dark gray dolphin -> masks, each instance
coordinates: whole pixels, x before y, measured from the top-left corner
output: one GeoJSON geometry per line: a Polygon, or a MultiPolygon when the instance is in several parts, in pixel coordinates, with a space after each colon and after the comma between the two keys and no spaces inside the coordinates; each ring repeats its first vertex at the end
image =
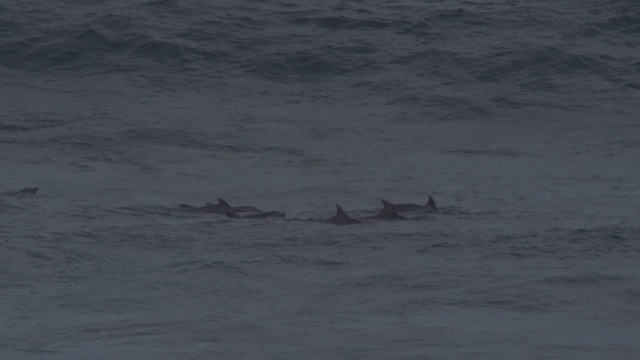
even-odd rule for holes
{"type": "Polygon", "coordinates": [[[19,195],[34,194],[38,191],[38,187],[28,187],[19,190],[13,191],[8,191],[2,192],[1,191],[0,196],[10,196],[19,195]]]}
{"type": "Polygon", "coordinates": [[[236,206],[232,207],[233,211],[237,213],[254,212],[256,212],[257,213],[262,211],[257,208],[252,206],[248,206],[244,205],[246,206],[236,206]]]}
{"type": "Polygon", "coordinates": [[[396,220],[401,219],[406,220],[406,218],[398,214],[393,204],[385,200],[381,200],[383,203],[384,207],[379,213],[375,215],[370,217],[371,219],[388,220],[396,220]]]}
{"type": "Polygon", "coordinates": [[[250,206],[246,206],[232,207],[224,200],[220,198],[217,198],[219,204],[208,203],[204,206],[200,207],[196,207],[186,204],[180,204],[179,207],[199,212],[208,213],[217,213],[222,214],[227,211],[231,211],[236,213],[253,212],[260,212],[260,210],[254,207],[250,206]]]}
{"type": "Polygon", "coordinates": [[[336,205],[337,211],[336,215],[326,220],[329,223],[337,225],[345,225],[361,223],[363,222],[354,218],[353,218],[346,214],[340,205],[336,205]]]}
{"type": "Polygon", "coordinates": [[[280,217],[284,218],[285,217],[285,213],[284,212],[272,211],[262,212],[245,216],[241,216],[236,213],[237,212],[231,211],[229,210],[224,212],[225,215],[230,218],[241,218],[256,219],[269,218],[276,217],[280,217]]]}
{"type": "Polygon", "coordinates": [[[396,212],[409,212],[416,211],[435,212],[437,211],[437,207],[435,202],[433,198],[429,195],[428,201],[426,205],[412,204],[392,204],[396,212]]]}

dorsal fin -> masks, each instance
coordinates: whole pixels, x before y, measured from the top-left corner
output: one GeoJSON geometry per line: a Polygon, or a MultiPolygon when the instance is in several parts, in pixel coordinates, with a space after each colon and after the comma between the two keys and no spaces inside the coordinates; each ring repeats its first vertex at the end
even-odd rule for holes
{"type": "Polygon", "coordinates": [[[381,199],[380,199],[385,207],[378,213],[370,218],[377,219],[393,220],[398,219],[406,219],[406,218],[398,214],[396,210],[395,205],[385,200],[381,199]]]}
{"type": "Polygon", "coordinates": [[[217,201],[218,199],[220,205],[226,208],[231,208],[231,206],[224,200],[220,198],[217,198],[217,201]]]}
{"type": "Polygon", "coordinates": [[[388,213],[392,213],[390,214],[396,213],[395,207],[394,204],[391,203],[385,200],[381,199],[382,202],[384,207],[383,210],[383,212],[388,213]]]}
{"type": "Polygon", "coordinates": [[[336,215],[326,221],[330,223],[337,225],[345,225],[361,223],[361,221],[350,217],[351,216],[347,215],[340,205],[336,205],[336,209],[337,211],[336,215]]]}
{"type": "Polygon", "coordinates": [[[437,210],[436,204],[434,200],[430,195],[429,198],[428,202],[425,207],[428,209],[435,210],[433,211],[437,210]]]}

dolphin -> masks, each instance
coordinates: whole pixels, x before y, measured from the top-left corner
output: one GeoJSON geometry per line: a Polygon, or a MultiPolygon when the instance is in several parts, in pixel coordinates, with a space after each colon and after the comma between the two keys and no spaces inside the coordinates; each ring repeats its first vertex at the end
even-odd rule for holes
{"type": "Polygon", "coordinates": [[[217,213],[222,214],[227,211],[231,211],[236,213],[251,212],[260,212],[260,210],[254,207],[250,206],[246,206],[232,207],[224,200],[220,198],[217,198],[219,204],[208,203],[204,206],[200,207],[196,207],[186,204],[180,204],[179,207],[182,208],[207,213],[217,213]]]}
{"type": "MultiPolygon", "coordinates": [[[[262,211],[257,208],[252,206],[248,206],[244,205],[246,206],[236,206],[232,207],[233,211],[236,212],[242,213],[247,212],[253,212],[258,213],[262,211]]],[[[211,203],[207,203],[208,206],[211,203]]]]}
{"type": "Polygon", "coordinates": [[[396,212],[409,212],[416,211],[435,212],[437,211],[437,207],[435,202],[433,198],[429,195],[427,205],[411,204],[394,204],[392,205],[396,212]]]}
{"type": "Polygon", "coordinates": [[[326,220],[329,223],[336,225],[345,225],[361,223],[363,222],[354,218],[353,218],[346,214],[340,205],[336,205],[337,211],[336,215],[326,220]]]}
{"type": "Polygon", "coordinates": [[[236,212],[229,210],[224,212],[225,215],[230,218],[246,218],[250,219],[263,218],[280,217],[284,218],[285,217],[285,213],[283,212],[275,211],[259,212],[261,213],[252,214],[245,216],[241,216],[236,213],[236,212]]]}
{"type": "Polygon", "coordinates": [[[30,194],[34,194],[38,191],[38,187],[28,187],[19,190],[13,191],[8,191],[2,192],[1,191],[0,196],[10,196],[19,195],[30,194]]]}
{"type": "Polygon", "coordinates": [[[369,217],[372,219],[389,220],[396,220],[401,219],[406,220],[406,218],[405,217],[398,214],[393,204],[385,200],[381,200],[383,203],[384,208],[377,214],[373,216],[369,217]]]}

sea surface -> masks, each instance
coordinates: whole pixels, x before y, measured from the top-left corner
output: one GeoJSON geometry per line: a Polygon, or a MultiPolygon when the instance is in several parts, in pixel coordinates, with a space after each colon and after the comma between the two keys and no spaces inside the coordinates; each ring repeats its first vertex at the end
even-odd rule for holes
{"type": "Polygon", "coordinates": [[[417,0],[344,1],[204,0],[0,1],[0,359],[18,359],[639,359],[640,347],[640,3],[636,0],[437,1],[417,0]],[[286,218],[238,219],[178,207],[216,203],[219,197],[230,203],[286,212],[286,218]],[[386,221],[366,219],[383,207],[380,201],[425,204],[430,195],[437,201],[438,213],[407,214],[408,220],[386,221]],[[340,227],[321,221],[334,215],[338,204],[364,223],[340,227]],[[12,193],[26,187],[38,187],[36,194],[12,193]]]}

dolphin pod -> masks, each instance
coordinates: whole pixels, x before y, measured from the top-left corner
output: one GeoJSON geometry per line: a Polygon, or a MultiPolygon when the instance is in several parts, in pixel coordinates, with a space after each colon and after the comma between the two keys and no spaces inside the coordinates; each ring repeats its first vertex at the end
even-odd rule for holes
{"type": "MultiPolygon", "coordinates": [[[[217,198],[219,204],[207,203],[201,207],[196,207],[186,204],[180,204],[179,207],[185,209],[196,212],[224,214],[229,218],[255,219],[276,218],[284,218],[286,213],[277,211],[262,211],[255,207],[246,205],[242,206],[232,206],[227,202],[221,198],[217,198]],[[239,215],[239,213],[251,213],[247,215],[239,215]]],[[[375,215],[367,217],[366,219],[381,220],[406,220],[407,218],[399,214],[401,212],[424,212],[428,213],[437,211],[437,207],[434,199],[429,195],[427,204],[423,205],[415,204],[394,204],[383,199],[379,199],[383,202],[383,209],[379,210],[375,215]]],[[[320,221],[336,225],[347,225],[363,223],[363,221],[352,217],[347,214],[340,205],[336,205],[336,214],[328,219],[320,219],[320,221]]],[[[0,192],[0,196],[16,196],[34,194],[38,191],[38,187],[27,187],[19,190],[0,192]]],[[[307,219],[314,221],[319,220],[307,219]]]]}
{"type": "MultiPolygon", "coordinates": [[[[394,204],[382,199],[383,207],[378,213],[367,218],[369,219],[382,220],[407,220],[407,218],[397,213],[400,212],[414,212],[418,211],[425,212],[437,212],[437,207],[433,198],[429,195],[429,199],[426,205],[408,204],[394,204]]],[[[340,205],[337,205],[337,214],[325,221],[337,225],[346,225],[362,223],[362,221],[351,217],[345,213],[340,205]]]]}
{"type": "MultiPolygon", "coordinates": [[[[218,204],[208,203],[202,207],[196,207],[182,203],[178,207],[199,212],[225,214],[228,218],[239,219],[254,219],[277,218],[285,218],[285,213],[277,211],[262,211],[252,206],[240,206],[234,207],[224,200],[218,197],[218,204]],[[247,215],[238,215],[241,213],[251,213],[247,215]]],[[[399,212],[433,212],[438,211],[433,197],[429,196],[428,201],[426,205],[410,204],[394,204],[382,199],[383,208],[374,215],[365,218],[375,220],[406,220],[407,218],[399,214],[399,212]]],[[[362,223],[363,221],[352,217],[347,214],[340,205],[336,205],[336,215],[327,219],[321,219],[320,221],[336,225],[348,225],[362,223]]]]}

